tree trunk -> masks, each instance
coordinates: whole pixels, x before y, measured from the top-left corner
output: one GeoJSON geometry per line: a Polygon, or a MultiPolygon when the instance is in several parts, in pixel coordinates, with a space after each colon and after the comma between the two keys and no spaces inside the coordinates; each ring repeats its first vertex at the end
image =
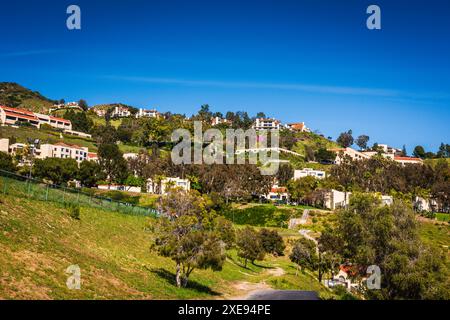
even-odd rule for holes
{"type": "Polygon", "coordinates": [[[176,283],[178,288],[182,287],[182,275],[181,266],[178,262],[176,265],[176,283]]]}

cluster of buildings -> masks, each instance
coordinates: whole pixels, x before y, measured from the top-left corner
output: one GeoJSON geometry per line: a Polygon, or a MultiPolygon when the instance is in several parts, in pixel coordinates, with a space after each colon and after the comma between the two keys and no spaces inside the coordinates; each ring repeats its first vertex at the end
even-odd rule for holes
{"type": "MultiPolygon", "coordinates": [[[[130,108],[126,106],[116,106],[112,109],[110,114],[112,118],[123,118],[132,117],[133,115],[133,114],[130,108]]],[[[140,108],[134,115],[137,118],[156,118],[160,116],[160,113],[155,109],[146,109],[140,108]]],[[[108,111],[106,108],[102,108],[98,107],[93,109],[96,115],[100,117],[104,117],[108,111]]]]}
{"type": "Polygon", "coordinates": [[[388,159],[390,159],[403,165],[410,164],[423,164],[423,160],[419,158],[411,157],[407,157],[403,155],[400,149],[393,148],[383,144],[378,145],[378,151],[358,151],[353,149],[349,147],[345,148],[334,148],[328,150],[336,153],[335,164],[341,164],[347,156],[354,160],[360,160],[369,159],[377,155],[380,155],[388,159]]]}
{"type": "Polygon", "coordinates": [[[304,122],[283,124],[278,120],[274,118],[256,118],[252,128],[256,130],[266,130],[283,129],[288,129],[293,131],[304,132],[308,132],[312,131],[308,128],[307,128],[304,122]]]}

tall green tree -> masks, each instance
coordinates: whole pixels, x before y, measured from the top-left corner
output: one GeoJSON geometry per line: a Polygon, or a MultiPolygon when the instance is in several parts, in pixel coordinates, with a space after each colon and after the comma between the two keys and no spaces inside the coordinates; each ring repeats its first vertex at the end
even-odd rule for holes
{"type": "MultiPolygon", "coordinates": [[[[218,226],[215,213],[210,207],[210,201],[204,196],[195,191],[190,192],[178,191],[173,191],[161,199],[161,203],[159,209],[162,214],[161,217],[153,222],[151,227],[152,231],[152,249],[157,251],[160,255],[171,258],[176,264],[176,283],[178,287],[186,287],[190,274],[196,269],[206,269],[210,268],[215,271],[221,270],[226,258],[226,254],[225,250],[226,246],[225,241],[221,238],[224,234],[218,226]]],[[[228,231],[226,238],[231,239],[228,231]]]]}
{"type": "Polygon", "coordinates": [[[352,130],[349,130],[349,131],[341,133],[336,142],[341,146],[345,148],[348,147],[352,146],[354,142],[354,139],[352,134],[352,130]]]}
{"type": "Polygon", "coordinates": [[[128,176],[128,169],[126,160],[123,157],[123,155],[119,148],[116,144],[109,143],[103,144],[103,143],[99,145],[98,151],[99,165],[106,176],[109,186],[114,182],[119,183],[123,182],[128,176]]]}
{"type": "Polygon", "coordinates": [[[370,140],[369,136],[365,135],[361,135],[356,139],[355,144],[359,146],[361,150],[363,150],[367,149],[368,143],[369,139],[370,140]]]}

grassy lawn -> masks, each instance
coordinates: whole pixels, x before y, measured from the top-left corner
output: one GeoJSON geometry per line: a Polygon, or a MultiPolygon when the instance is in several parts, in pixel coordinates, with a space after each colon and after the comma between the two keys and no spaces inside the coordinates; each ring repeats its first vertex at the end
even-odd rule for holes
{"type": "Polygon", "coordinates": [[[439,221],[450,222],[450,214],[446,213],[436,213],[436,219],[439,221]]]}
{"type": "Polygon", "coordinates": [[[238,225],[244,225],[274,227],[287,227],[289,219],[301,217],[303,210],[302,208],[276,206],[272,204],[255,204],[251,203],[243,206],[241,205],[237,206],[225,211],[223,214],[226,218],[238,225]]]}
{"type": "Polygon", "coordinates": [[[68,210],[59,204],[6,195],[2,195],[0,202],[0,266],[0,299],[174,299],[217,299],[234,296],[241,293],[235,285],[241,282],[255,283],[263,280],[277,288],[299,288],[307,290],[317,290],[325,298],[330,293],[309,275],[301,275],[295,278],[295,269],[286,257],[268,257],[263,261],[243,267],[234,250],[228,251],[228,258],[222,271],[195,270],[191,276],[188,287],[180,289],[174,285],[174,263],[169,259],[161,257],[150,251],[149,235],[146,230],[150,217],[135,216],[85,207],[81,208],[80,221],[70,217],[68,210]],[[69,290],[66,286],[67,277],[66,268],[76,263],[81,269],[81,290],[69,290]],[[269,271],[280,267],[285,270],[282,275],[272,275],[269,271]]]}
{"type": "Polygon", "coordinates": [[[450,246],[450,226],[447,224],[437,224],[430,222],[420,222],[419,229],[420,235],[422,240],[432,245],[441,246],[450,246]]]}

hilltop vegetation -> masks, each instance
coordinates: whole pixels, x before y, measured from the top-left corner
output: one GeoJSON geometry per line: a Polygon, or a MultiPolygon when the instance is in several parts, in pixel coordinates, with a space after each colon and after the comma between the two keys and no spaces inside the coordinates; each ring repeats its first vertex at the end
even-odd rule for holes
{"type": "Polygon", "coordinates": [[[37,91],[33,91],[22,86],[16,83],[10,82],[0,82],[0,105],[4,105],[19,108],[23,108],[35,112],[47,113],[49,108],[57,102],[44,96],[37,91]]]}

